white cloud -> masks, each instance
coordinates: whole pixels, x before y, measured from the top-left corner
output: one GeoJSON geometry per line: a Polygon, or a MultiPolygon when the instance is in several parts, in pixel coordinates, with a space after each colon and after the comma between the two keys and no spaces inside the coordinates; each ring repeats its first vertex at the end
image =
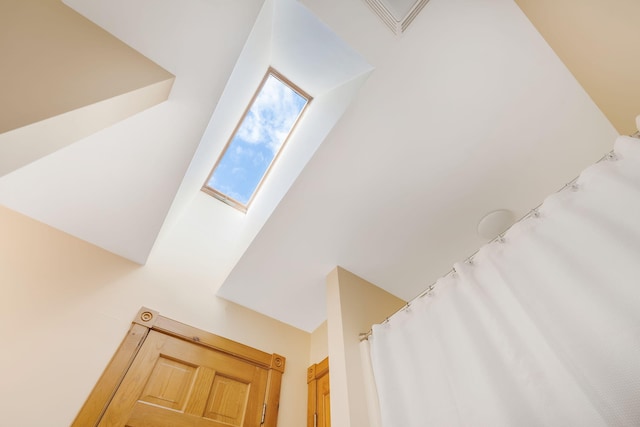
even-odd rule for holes
{"type": "Polygon", "coordinates": [[[273,153],[277,152],[299,115],[301,100],[300,96],[273,76],[269,76],[238,131],[238,136],[247,143],[258,144],[264,144],[271,149],[273,153]]]}
{"type": "Polygon", "coordinates": [[[260,173],[264,172],[289,133],[306,101],[291,89],[273,76],[269,76],[243,121],[229,148],[218,165],[209,183],[210,186],[242,203],[248,202],[261,178],[260,173]]]}

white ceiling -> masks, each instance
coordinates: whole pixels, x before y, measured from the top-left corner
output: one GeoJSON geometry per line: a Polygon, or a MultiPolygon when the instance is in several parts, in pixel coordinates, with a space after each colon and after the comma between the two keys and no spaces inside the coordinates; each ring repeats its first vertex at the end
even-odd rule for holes
{"type": "Polygon", "coordinates": [[[406,17],[416,4],[418,0],[383,0],[382,2],[389,11],[398,22],[402,21],[406,17]]]}
{"type": "Polygon", "coordinates": [[[522,215],[611,148],[615,131],[512,0],[431,0],[402,37],[395,36],[361,0],[303,0],[304,8],[290,0],[268,0],[264,10],[262,0],[69,0],[65,2],[177,76],[169,101],[73,144],[0,179],[0,203],[127,258],[144,263],[158,245],[172,245],[176,263],[197,264],[221,296],[310,332],[325,319],[324,278],[338,264],[404,299],[412,297],[484,243],[475,233],[477,223],[485,213],[504,207],[522,215]],[[260,79],[268,62],[290,71],[290,78],[314,95],[315,121],[291,141],[247,216],[197,191],[218,154],[255,85],[241,82],[260,79]],[[337,34],[331,35],[316,25],[317,17],[337,34]],[[301,41],[290,49],[279,47],[293,41],[301,41]]]}

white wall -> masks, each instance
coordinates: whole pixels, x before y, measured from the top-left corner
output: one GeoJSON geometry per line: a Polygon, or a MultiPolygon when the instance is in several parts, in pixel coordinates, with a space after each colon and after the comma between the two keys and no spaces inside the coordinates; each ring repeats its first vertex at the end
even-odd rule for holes
{"type": "MultiPolygon", "coordinates": [[[[3,348],[0,352],[0,404],[1,424],[14,427],[63,426],[70,424],[128,329],[132,319],[142,305],[157,310],[165,316],[254,347],[267,352],[275,352],[285,356],[288,360],[282,386],[279,427],[295,427],[304,425],[306,417],[306,370],[309,358],[309,334],[215,297],[209,282],[189,260],[190,256],[179,233],[159,246],[146,266],[140,266],[5,208],[0,208],[0,338],[3,348]]],[[[215,268],[215,260],[209,260],[209,268],[215,268]]]]}

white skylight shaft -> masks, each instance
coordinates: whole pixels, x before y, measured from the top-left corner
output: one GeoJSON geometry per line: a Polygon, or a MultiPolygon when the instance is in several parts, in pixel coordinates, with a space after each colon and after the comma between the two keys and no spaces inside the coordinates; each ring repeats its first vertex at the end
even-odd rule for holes
{"type": "Polygon", "coordinates": [[[203,187],[204,191],[242,210],[246,210],[310,99],[310,97],[285,79],[274,70],[269,69],[249,107],[203,187]]]}

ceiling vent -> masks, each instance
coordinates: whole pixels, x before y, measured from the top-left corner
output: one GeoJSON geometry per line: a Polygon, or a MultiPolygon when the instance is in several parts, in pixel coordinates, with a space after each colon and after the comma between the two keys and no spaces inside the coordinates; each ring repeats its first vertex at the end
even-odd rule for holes
{"type": "Polygon", "coordinates": [[[364,0],[369,6],[396,35],[402,34],[408,27],[418,14],[428,2],[430,0],[364,0]]]}

